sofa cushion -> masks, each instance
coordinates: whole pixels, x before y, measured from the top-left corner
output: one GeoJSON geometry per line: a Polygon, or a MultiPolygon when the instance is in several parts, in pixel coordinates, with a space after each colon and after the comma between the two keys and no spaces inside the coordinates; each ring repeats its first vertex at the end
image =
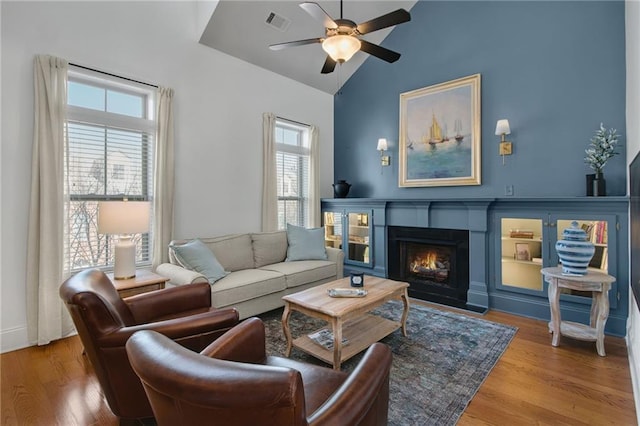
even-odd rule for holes
{"type": "Polygon", "coordinates": [[[287,288],[291,288],[329,278],[335,279],[336,275],[336,264],[330,261],[314,260],[303,261],[283,262],[262,267],[260,270],[265,270],[272,271],[284,274],[287,288]]]}
{"type": "Polygon", "coordinates": [[[288,245],[286,261],[313,260],[326,260],[327,258],[324,241],[324,228],[312,228],[308,229],[303,227],[287,224],[287,235],[288,245]]]}
{"type": "Polygon", "coordinates": [[[203,238],[201,239],[212,251],[225,270],[233,272],[245,269],[250,269],[254,267],[253,252],[250,234],[237,234],[213,238],[203,238]]]}
{"type": "Polygon", "coordinates": [[[287,235],[285,231],[277,231],[279,232],[259,233],[251,234],[253,248],[254,264],[255,269],[266,265],[283,262],[287,254],[287,235]]]}
{"type": "Polygon", "coordinates": [[[212,288],[212,303],[214,307],[224,307],[262,296],[282,291],[286,288],[285,278],[282,273],[275,271],[256,269],[246,269],[230,273],[225,277],[220,280],[212,288]]]}
{"type": "Polygon", "coordinates": [[[198,272],[205,276],[211,285],[228,274],[220,264],[211,250],[199,239],[196,239],[182,244],[172,244],[171,247],[176,260],[183,268],[198,272]]]}

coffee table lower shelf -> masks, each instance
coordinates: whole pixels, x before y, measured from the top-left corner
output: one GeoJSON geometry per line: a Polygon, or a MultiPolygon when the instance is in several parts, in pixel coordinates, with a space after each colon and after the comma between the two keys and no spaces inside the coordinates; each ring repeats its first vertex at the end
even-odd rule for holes
{"type": "MultiPolygon", "coordinates": [[[[372,314],[367,314],[343,324],[342,331],[343,339],[347,339],[348,343],[342,346],[341,358],[341,362],[345,361],[366,349],[374,342],[379,341],[401,327],[401,323],[394,321],[372,314]]],[[[309,338],[307,334],[293,340],[293,346],[329,364],[333,364],[333,359],[334,351],[326,349],[309,338]]],[[[332,329],[330,325],[322,328],[332,329]]]]}

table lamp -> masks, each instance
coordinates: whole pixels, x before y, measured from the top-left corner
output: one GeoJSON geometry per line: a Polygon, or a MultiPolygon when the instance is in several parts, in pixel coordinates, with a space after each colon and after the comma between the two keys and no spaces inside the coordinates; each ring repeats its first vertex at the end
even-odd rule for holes
{"type": "Polygon", "coordinates": [[[136,273],[136,245],[133,241],[130,234],[144,233],[149,231],[150,212],[150,202],[146,201],[123,201],[107,201],[98,203],[98,233],[118,235],[118,239],[115,244],[114,253],[114,279],[126,279],[135,277],[136,273]]]}

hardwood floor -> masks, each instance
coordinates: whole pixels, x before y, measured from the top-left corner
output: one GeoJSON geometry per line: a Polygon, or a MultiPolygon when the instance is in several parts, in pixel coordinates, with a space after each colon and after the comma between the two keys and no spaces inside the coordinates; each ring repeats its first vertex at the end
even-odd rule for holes
{"type": "MultiPolygon", "coordinates": [[[[563,338],[559,347],[551,347],[546,322],[492,311],[483,316],[471,314],[492,321],[513,325],[519,328],[515,337],[460,419],[460,425],[637,425],[626,346],[623,339],[606,336],[605,341],[606,357],[598,357],[594,343],[563,338]]],[[[57,341],[43,347],[32,347],[0,355],[1,383],[1,424],[6,426],[19,425],[119,425],[118,421],[109,410],[87,359],[82,353],[82,346],[76,336],[57,341]]]]}

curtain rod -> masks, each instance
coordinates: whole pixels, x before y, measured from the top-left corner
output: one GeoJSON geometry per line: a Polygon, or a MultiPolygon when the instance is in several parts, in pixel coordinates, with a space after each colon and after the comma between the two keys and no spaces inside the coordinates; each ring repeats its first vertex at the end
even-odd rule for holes
{"type": "Polygon", "coordinates": [[[110,76],[115,77],[122,79],[140,84],[146,85],[151,87],[158,88],[158,85],[156,85],[129,78],[110,73],[92,68],[80,65],[73,63],[70,62],[69,65],[79,68],[91,71],[110,76]]]}
{"type": "Polygon", "coordinates": [[[285,121],[296,124],[307,127],[310,127],[311,125],[297,121],[282,117],[278,116],[276,116],[277,119],[285,121]]]}

